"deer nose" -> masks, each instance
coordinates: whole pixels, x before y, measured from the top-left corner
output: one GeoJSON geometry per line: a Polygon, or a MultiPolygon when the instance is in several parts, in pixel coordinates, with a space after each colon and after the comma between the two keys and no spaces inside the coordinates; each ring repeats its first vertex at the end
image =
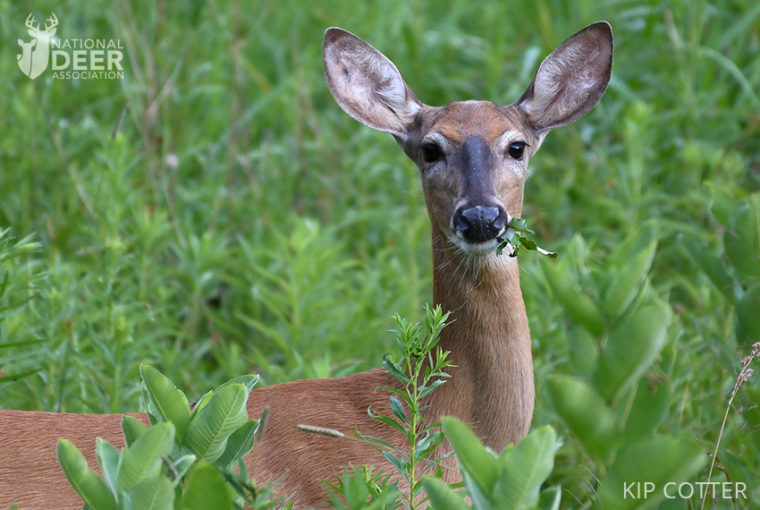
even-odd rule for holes
{"type": "Polygon", "coordinates": [[[508,216],[505,210],[500,206],[491,206],[475,205],[473,206],[463,206],[456,211],[454,217],[454,226],[458,234],[470,243],[481,243],[494,239],[505,228],[508,221],[508,216]]]}

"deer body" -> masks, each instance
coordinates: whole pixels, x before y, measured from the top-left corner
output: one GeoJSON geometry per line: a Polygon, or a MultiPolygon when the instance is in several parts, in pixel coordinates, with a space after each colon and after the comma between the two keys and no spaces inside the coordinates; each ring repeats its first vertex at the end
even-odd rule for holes
{"type": "MultiPolygon", "coordinates": [[[[340,106],[351,116],[370,127],[391,133],[404,151],[419,167],[427,209],[431,220],[435,302],[451,313],[452,322],[442,331],[440,344],[455,365],[450,380],[429,396],[427,415],[434,420],[450,414],[472,425],[485,444],[497,451],[521,439],[528,431],[533,410],[534,394],[530,338],[516,259],[495,255],[496,238],[512,218],[521,215],[527,163],[550,129],[572,122],[590,110],[602,95],[609,80],[612,55],[612,37],[609,25],[601,21],[572,36],[543,61],[532,84],[517,102],[506,107],[483,101],[456,102],[443,107],[426,106],[415,97],[393,64],[369,44],[340,28],[326,31],[323,52],[327,85],[340,106]]],[[[264,437],[247,460],[259,484],[283,477],[278,494],[292,496],[297,508],[321,507],[325,499],[320,479],[332,480],[343,466],[367,464],[390,469],[383,457],[370,447],[352,437],[355,428],[401,447],[405,439],[397,432],[367,416],[367,409],[388,414],[388,394],[374,389],[394,384],[389,375],[377,370],[342,378],[299,381],[253,390],[247,403],[250,416],[259,416],[266,405],[272,406],[264,437]],[[299,430],[298,423],[343,431],[345,438],[330,437],[299,430]]],[[[76,415],[39,412],[0,411],[0,508],[15,502],[24,508],[82,508],[57,465],[54,448],[58,437],[70,439],[94,463],[94,442],[97,435],[123,447],[119,415],[76,415]]],[[[454,464],[444,474],[450,482],[458,477],[454,464]]]]}

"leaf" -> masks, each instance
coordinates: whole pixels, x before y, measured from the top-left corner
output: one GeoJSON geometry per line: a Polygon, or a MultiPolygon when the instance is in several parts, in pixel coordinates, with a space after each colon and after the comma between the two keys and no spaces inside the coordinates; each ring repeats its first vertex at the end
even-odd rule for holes
{"type": "Polygon", "coordinates": [[[742,297],[737,304],[736,309],[737,319],[736,334],[738,343],[742,344],[746,343],[751,344],[760,340],[760,283],[750,288],[742,297]]]}
{"type": "Polygon", "coordinates": [[[555,455],[561,444],[557,439],[555,431],[549,426],[543,426],[531,432],[514,449],[506,450],[499,457],[500,476],[495,488],[493,489],[494,501],[499,503],[500,508],[526,509],[535,507],[538,503],[540,487],[550,474],[553,468],[555,455]]]}
{"type": "Polygon", "coordinates": [[[729,273],[726,264],[718,258],[708,246],[699,243],[695,240],[684,236],[681,239],[681,243],[685,248],[692,259],[706,275],[717,289],[733,303],[736,299],[735,288],[737,287],[735,280],[729,273]]]}
{"type": "Polygon", "coordinates": [[[98,436],[96,439],[96,457],[101,469],[102,476],[104,481],[113,495],[117,497],[118,491],[118,479],[121,462],[121,453],[112,445],[98,436]]]}
{"type": "Polygon", "coordinates": [[[215,463],[220,468],[224,469],[234,462],[244,457],[253,447],[256,430],[259,422],[255,420],[250,420],[233,432],[228,439],[224,452],[221,456],[215,463]]]}
{"type": "Polygon", "coordinates": [[[176,473],[176,480],[182,479],[188,471],[194,464],[197,458],[194,454],[187,454],[182,456],[174,461],[173,466],[176,473]]]}
{"type": "Polygon", "coordinates": [[[651,482],[657,488],[646,501],[647,506],[655,506],[664,496],[665,484],[670,483],[677,484],[688,479],[702,468],[707,458],[703,450],[694,440],[686,438],[659,437],[633,445],[620,453],[605,477],[600,482],[595,509],[618,509],[623,510],[640,507],[643,501],[626,495],[626,487],[630,488],[635,483],[651,482]]]}
{"type": "Polygon", "coordinates": [[[542,510],[559,510],[560,508],[562,491],[560,486],[553,486],[541,491],[539,498],[538,508],[542,510]]]}
{"type": "Polygon", "coordinates": [[[639,382],[634,400],[627,418],[624,431],[624,444],[632,444],[647,437],[662,421],[668,406],[670,395],[670,387],[667,381],[662,381],[654,389],[646,379],[642,378],[639,382]]]}
{"type": "Polygon", "coordinates": [[[445,436],[441,430],[437,430],[433,431],[429,431],[422,439],[418,441],[414,448],[416,458],[419,459],[424,458],[432,451],[443,442],[445,436]]]}
{"type": "Polygon", "coordinates": [[[241,384],[245,386],[249,393],[257,385],[261,378],[257,375],[248,374],[248,375],[239,376],[227,381],[215,389],[215,392],[227,386],[237,384],[241,384]]]}
{"type": "Polygon", "coordinates": [[[227,441],[231,434],[248,420],[247,411],[245,406],[248,395],[248,389],[243,384],[232,384],[224,387],[213,393],[206,404],[190,422],[185,439],[185,445],[201,459],[211,463],[217,460],[224,452],[227,441]]]}
{"type": "Polygon", "coordinates": [[[391,355],[388,353],[384,355],[382,363],[387,372],[397,380],[405,384],[410,384],[410,379],[404,372],[402,368],[392,360],[391,355]]]}
{"type": "Polygon", "coordinates": [[[130,498],[134,509],[145,510],[173,510],[175,495],[174,486],[166,476],[162,475],[158,475],[141,481],[136,487],[130,491],[130,498]]]}
{"type": "Polygon", "coordinates": [[[600,459],[607,459],[612,452],[617,431],[615,416],[613,412],[599,394],[584,380],[566,375],[557,375],[550,378],[547,382],[547,388],[554,408],[573,435],[578,438],[585,451],[600,459]]]}
{"type": "Polygon", "coordinates": [[[432,508],[436,510],[468,510],[470,508],[462,499],[459,495],[444,482],[438,478],[428,477],[424,477],[421,481],[423,487],[430,501],[432,508]]]}
{"type": "Polygon", "coordinates": [[[615,401],[619,394],[637,381],[655,360],[666,343],[666,332],[671,320],[671,313],[666,303],[655,302],[640,307],[621,324],[617,325],[610,333],[606,346],[601,352],[598,366],[593,378],[594,384],[609,402],[615,401]]]}
{"type": "Polygon", "coordinates": [[[755,194],[746,202],[736,207],[732,212],[729,220],[728,227],[724,233],[724,245],[726,254],[736,271],[743,286],[748,287],[760,283],[760,194],[755,194]]]}
{"type": "Polygon", "coordinates": [[[561,272],[554,262],[543,259],[540,265],[554,297],[558,300],[570,317],[588,330],[594,337],[601,337],[605,329],[606,322],[598,306],[579,286],[575,285],[567,275],[561,272]]]}
{"type": "Polygon", "coordinates": [[[570,360],[575,372],[585,378],[590,378],[596,369],[599,357],[598,346],[598,342],[588,330],[578,325],[573,325],[567,333],[570,360]]]}
{"type": "Polygon", "coordinates": [[[407,481],[409,480],[409,476],[407,472],[407,468],[408,464],[407,460],[397,456],[390,452],[386,451],[381,451],[382,454],[407,481]]]}
{"type": "Polygon", "coordinates": [[[451,417],[443,417],[442,423],[446,436],[449,440],[458,458],[461,470],[469,473],[473,481],[484,493],[488,493],[495,483],[498,475],[498,469],[495,454],[485,448],[472,431],[460,421],[451,417]]]}
{"type": "Polygon", "coordinates": [[[402,404],[396,397],[392,396],[389,399],[391,409],[394,414],[398,418],[405,424],[409,424],[409,421],[406,415],[402,404]]]}
{"type": "Polygon", "coordinates": [[[657,245],[657,224],[652,219],[644,223],[629,235],[616,251],[609,261],[609,278],[602,294],[602,304],[608,316],[613,319],[621,315],[631,303],[649,273],[654,257],[657,245]]]}
{"type": "Polygon", "coordinates": [[[420,391],[419,398],[422,399],[434,392],[438,387],[446,382],[446,379],[442,378],[441,379],[437,379],[432,382],[426,386],[420,387],[419,389],[420,391]]]}
{"type": "Polygon", "coordinates": [[[131,446],[137,439],[149,429],[149,427],[137,419],[131,416],[125,415],[122,419],[121,425],[126,441],[127,447],[131,446]]]}
{"type": "Polygon", "coordinates": [[[142,364],[140,368],[140,373],[154,408],[154,412],[148,411],[152,414],[156,413],[164,420],[174,424],[177,442],[182,445],[190,418],[190,408],[185,394],[174,385],[168,378],[152,367],[142,364]]]}
{"type": "Polygon", "coordinates": [[[161,457],[169,454],[174,446],[174,425],[168,422],[162,422],[151,427],[131,446],[122,452],[122,459],[118,482],[120,490],[129,491],[144,479],[150,478],[159,475],[162,461],[161,457]]]}
{"type": "Polygon", "coordinates": [[[232,502],[226,488],[225,482],[220,473],[213,466],[203,463],[190,472],[183,496],[181,510],[204,510],[217,509],[221,510],[231,508],[232,502]]]}
{"type": "Polygon", "coordinates": [[[117,504],[115,498],[106,485],[93,470],[89,469],[85,458],[72,443],[64,439],[58,439],[57,454],[58,460],[68,480],[86,504],[94,510],[117,510],[117,504]]]}

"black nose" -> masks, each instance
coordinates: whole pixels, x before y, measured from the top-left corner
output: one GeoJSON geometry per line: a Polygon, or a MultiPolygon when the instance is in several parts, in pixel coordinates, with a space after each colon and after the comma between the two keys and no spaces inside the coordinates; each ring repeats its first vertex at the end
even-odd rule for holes
{"type": "Polygon", "coordinates": [[[457,232],[463,236],[465,240],[471,243],[481,243],[494,239],[505,227],[507,223],[507,213],[501,206],[486,206],[476,205],[462,207],[455,212],[454,219],[454,226],[457,232]]]}

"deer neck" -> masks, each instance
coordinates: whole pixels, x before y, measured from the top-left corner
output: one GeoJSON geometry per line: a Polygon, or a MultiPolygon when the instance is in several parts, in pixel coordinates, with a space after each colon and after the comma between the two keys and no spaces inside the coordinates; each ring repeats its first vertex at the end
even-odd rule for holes
{"type": "Polygon", "coordinates": [[[525,309],[520,287],[517,260],[506,255],[498,256],[494,254],[482,257],[468,257],[457,250],[440,233],[434,230],[433,239],[434,286],[434,302],[451,313],[449,325],[441,332],[440,348],[450,351],[450,359],[456,367],[448,369],[452,379],[432,393],[429,410],[431,418],[436,419],[450,414],[474,425],[476,432],[487,445],[498,450],[525,437],[533,414],[534,391],[530,337],[525,309]]]}

